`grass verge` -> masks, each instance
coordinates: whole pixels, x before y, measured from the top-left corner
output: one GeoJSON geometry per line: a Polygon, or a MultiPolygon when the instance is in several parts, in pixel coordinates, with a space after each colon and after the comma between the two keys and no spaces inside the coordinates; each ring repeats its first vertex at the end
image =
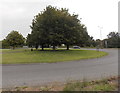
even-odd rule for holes
{"type": "Polygon", "coordinates": [[[70,82],[66,84],[63,90],[66,91],[117,91],[118,89],[118,83],[117,78],[113,77],[108,79],[106,78],[99,80],[90,81],[84,80],[82,82],[78,81],[74,82],[70,82]]]}
{"type": "MultiPolygon", "coordinates": [[[[78,81],[80,80],[76,81],[70,81],[66,83],[56,82],[54,82],[50,84],[39,86],[35,86],[31,87],[25,86],[17,87],[10,89],[5,89],[2,91],[63,91],[63,93],[74,93],[71,91],[88,91],[87,93],[90,91],[114,91],[118,91],[118,79],[120,79],[120,78],[116,77],[108,77],[110,78],[104,78],[99,80],[89,81],[86,80],[84,78],[83,81],[78,81]]],[[[95,92],[97,93],[99,92],[95,92]]]]}
{"type": "Polygon", "coordinates": [[[35,51],[30,51],[30,49],[22,49],[10,50],[6,49],[8,50],[2,50],[2,54],[1,53],[0,55],[2,55],[2,60],[2,64],[19,64],[23,63],[21,64],[26,63],[47,63],[58,62],[71,61],[76,60],[87,59],[101,57],[107,55],[107,53],[102,51],[97,52],[99,51],[90,50],[86,50],[74,49],[68,50],[70,51],[60,49],[55,51],[49,50],[51,49],[47,49],[44,51],[39,51],[41,50],[35,51]]]}

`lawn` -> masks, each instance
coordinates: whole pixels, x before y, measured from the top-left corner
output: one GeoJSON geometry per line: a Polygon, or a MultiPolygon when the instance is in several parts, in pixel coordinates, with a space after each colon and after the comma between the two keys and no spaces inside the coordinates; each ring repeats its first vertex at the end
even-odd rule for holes
{"type": "Polygon", "coordinates": [[[58,62],[62,62],[76,60],[86,59],[100,57],[107,55],[107,53],[106,52],[90,50],[86,50],[74,49],[68,50],[70,51],[64,50],[60,50],[60,49],[55,51],[49,50],[51,49],[47,49],[44,51],[37,50],[39,51],[37,51],[33,50],[35,51],[30,51],[30,49],[14,49],[16,50],[3,49],[2,52],[2,64],[12,64],[27,63],[47,63],[58,62]]]}

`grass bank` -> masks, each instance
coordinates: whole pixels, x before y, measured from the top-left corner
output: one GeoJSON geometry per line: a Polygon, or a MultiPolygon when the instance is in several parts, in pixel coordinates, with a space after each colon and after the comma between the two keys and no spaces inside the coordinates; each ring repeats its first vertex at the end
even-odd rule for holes
{"type": "MultiPolygon", "coordinates": [[[[84,79],[83,81],[78,80],[76,81],[69,81],[62,83],[64,82],[53,82],[49,84],[38,86],[32,86],[34,87],[30,86],[32,87],[28,86],[23,86],[17,87],[10,89],[5,89],[2,91],[64,91],[61,93],[73,93],[75,91],[88,91],[87,93],[90,91],[98,91],[101,93],[104,93],[99,91],[111,91],[110,93],[112,93],[112,91],[119,91],[118,90],[118,79],[120,79],[120,78],[116,77],[110,77],[108,78],[103,78],[99,80],[96,80],[88,81],[84,79]]],[[[97,93],[99,92],[94,92],[97,93]]]]}
{"type": "Polygon", "coordinates": [[[71,82],[73,81],[67,83],[63,89],[63,91],[118,91],[118,78],[114,77],[110,77],[112,78],[104,78],[100,80],[88,81],[85,79],[82,81],[76,81],[74,82],[75,81],[71,82]]]}
{"type": "Polygon", "coordinates": [[[107,53],[102,51],[100,51],[88,50],[72,49],[68,51],[67,50],[59,49],[55,51],[53,51],[49,49],[45,49],[45,51],[39,51],[41,50],[34,51],[30,51],[30,49],[19,49],[13,50],[6,49],[2,50],[2,64],[18,64],[23,63],[21,64],[26,63],[45,63],[60,62],[71,61],[76,60],[87,59],[101,57],[107,55],[107,53]]]}

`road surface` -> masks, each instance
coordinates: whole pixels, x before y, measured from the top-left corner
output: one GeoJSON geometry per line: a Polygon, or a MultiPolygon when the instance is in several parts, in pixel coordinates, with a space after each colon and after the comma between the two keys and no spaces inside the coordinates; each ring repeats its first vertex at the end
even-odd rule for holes
{"type": "Polygon", "coordinates": [[[109,55],[99,58],[82,60],[78,61],[63,62],[53,63],[44,63],[28,64],[10,65],[3,65],[2,68],[2,87],[5,88],[11,88],[19,86],[36,86],[49,83],[51,82],[55,82],[55,81],[59,82],[63,82],[69,80],[78,80],[76,79],[82,80],[83,78],[90,79],[97,79],[109,76],[113,76],[118,75],[118,49],[102,49],[102,51],[105,51],[109,53],[109,55]]]}

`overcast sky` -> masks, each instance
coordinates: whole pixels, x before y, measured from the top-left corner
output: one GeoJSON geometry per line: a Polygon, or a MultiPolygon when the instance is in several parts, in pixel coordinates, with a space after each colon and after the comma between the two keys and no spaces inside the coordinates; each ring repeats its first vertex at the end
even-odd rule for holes
{"type": "Polygon", "coordinates": [[[0,7],[1,11],[0,16],[0,20],[3,20],[1,21],[0,22],[0,31],[2,32],[2,36],[0,32],[0,40],[4,39],[7,35],[9,33],[13,30],[19,31],[25,38],[29,32],[30,34],[31,30],[30,27],[32,20],[36,14],[37,15],[40,11],[44,11],[42,10],[45,9],[46,6],[50,5],[54,6],[58,8],[67,8],[71,14],[74,13],[79,15],[79,19],[81,18],[82,23],[86,25],[87,29],[89,35],[94,37],[94,39],[98,39],[102,38],[102,39],[106,38],[109,32],[114,31],[118,32],[118,1],[120,0],[1,0],[0,3],[0,7]],[[102,37],[100,37],[100,27],[103,29],[101,29],[102,35],[102,37]]]}

